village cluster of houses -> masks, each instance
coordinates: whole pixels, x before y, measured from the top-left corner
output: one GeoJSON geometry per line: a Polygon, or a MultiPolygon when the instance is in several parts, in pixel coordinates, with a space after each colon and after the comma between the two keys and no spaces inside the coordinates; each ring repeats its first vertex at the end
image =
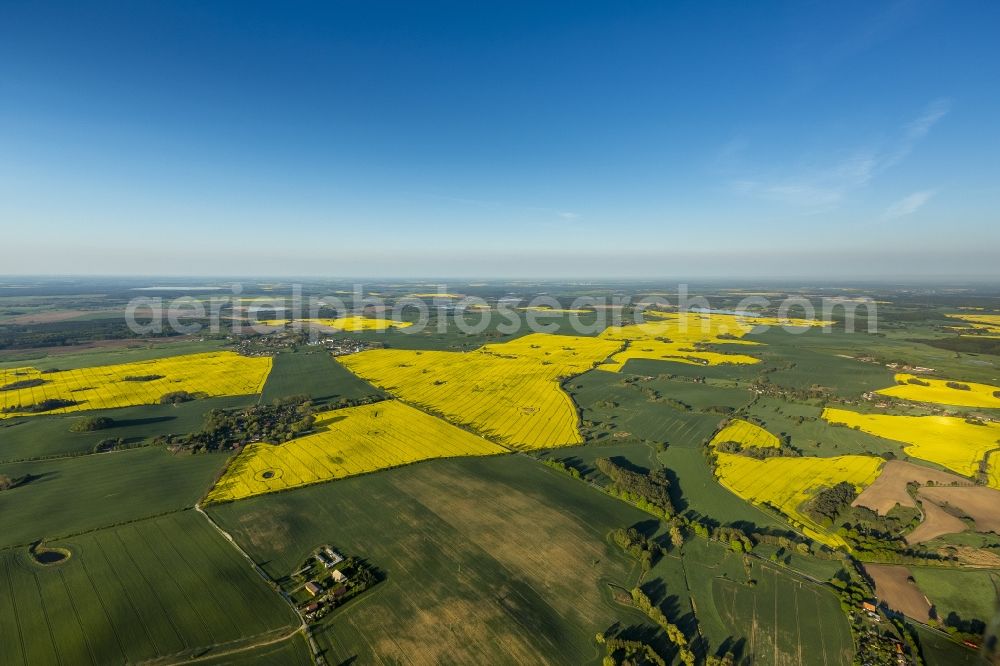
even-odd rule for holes
{"type": "Polygon", "coordinates": [[[321,345],[334,356],[341,356],[355,353],[382,346],[368,342],[353,339],[343,338],[324,338],[319,340],[306,343],[312,346],[321,345]]]}

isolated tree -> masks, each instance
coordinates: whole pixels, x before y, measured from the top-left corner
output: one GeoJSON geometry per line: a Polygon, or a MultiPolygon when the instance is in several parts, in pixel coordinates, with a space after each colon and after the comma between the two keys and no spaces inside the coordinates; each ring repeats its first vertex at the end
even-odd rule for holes
{"type": "Polygon", "coordinates": [[[676,523],[670,524],[669,533],[671,542],[674,548],[680,548],[684,543],[685,539],[682,531],[676,523]]]}

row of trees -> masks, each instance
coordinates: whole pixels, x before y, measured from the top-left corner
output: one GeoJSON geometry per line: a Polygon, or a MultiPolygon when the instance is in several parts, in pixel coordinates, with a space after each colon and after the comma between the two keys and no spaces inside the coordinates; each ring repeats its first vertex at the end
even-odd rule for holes
{"type": "Polygon", "coordinates": [[[606,489],[610,494],[634,503],[640,508],[660,517],[668,519],[676,512],[670,497],[670,483],[665,469],[655,470],[649,473],[636,472],[628,469],[607,458],[598,458],[595,463],[599,471],[612,481],[612,485],[606,489]]]}
{"type": "Polygon", "coordinates": [[[695,654],[690,648],[686,637],[679,627],[669,622],[663,613],[639,587],[631,589],[631,594],[634,604],[641,610],[654,622],[663,629],[671,643],[677,648],[679,660],[686,666],[693,666],[696,662],[695,654]]]}
{"type": "Polygon", "coordinates": [[[43,400],[37,403],[25,405],[11,405],[0,410],[5,413],[42,413],[76,405],[79,403],[71,400],[53,398],[43,400]]]}

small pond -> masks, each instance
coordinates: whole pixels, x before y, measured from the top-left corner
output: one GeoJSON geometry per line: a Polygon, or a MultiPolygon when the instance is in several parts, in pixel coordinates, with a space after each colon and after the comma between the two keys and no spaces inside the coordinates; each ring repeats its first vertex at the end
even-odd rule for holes
{"type": "Polygon", "coordinates": [[[33,559],[38,563],[44,565],[50,565],[65,561],[70,555],[70,551],[63,549],[52,549],[47,548],[43,549],[31,549],[30,553],[33,559]]]}

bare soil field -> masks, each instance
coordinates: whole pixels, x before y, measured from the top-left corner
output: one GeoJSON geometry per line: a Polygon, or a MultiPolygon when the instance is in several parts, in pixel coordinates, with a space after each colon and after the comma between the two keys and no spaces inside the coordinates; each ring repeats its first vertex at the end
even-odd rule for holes
{"type": "Polygon", "coordinates": [[[949,487],[935,487],[923,487],[919,491],[919,496],[943,506],[951,506],[973,519],[976,524],[976,531],[989,531],[1000,533],[1000,491],[983,486],[949,487]]]}
{"type": "Polygon", "coordinates": [[[79,309],[66,309],[64,310],[52,310],[16,315],[9,317],[5,322],[20,325],[52,323],[70,320],[96,311],[81,310],[79,309]]]}
{"type": "Polygon", "coordinates": [[[965,486],[972,486],[969,480],[954,474],[898,460],[891,460],[884,465],[882,472],[873,484],[864,490],[853,502],[853,506],[863,506],[871,509],[881,515],[885,515],[898,504],[904,507],[916,507],[916,503],[907,491],[907,484],[913,482],[924,486],[931,481],[936,485],[947,485],[957,484],[965,486]]]}
{"type": "MultiPolygon", "coordinates": [[[[81,344],[52,347],[32,347],[4,350],[0,350],[0,362],[6,362],[7,358],[29,356],[36,352],[41,357],[64,356],[96,350],[110,351],[134,347],[139,348],[153,344],[164,347],[178,343],[189,343],[199,338],[185,335],[168,338],[131,338],[100,340],[93,341],[81,344]]],[[[26,365],[30,365],[30,361],[26,361],[26,365]]]]}
{"type": "Polygon", "coordinates": [[[945,534],[951,534],[965,531],[968,527],[966,523],[948,512],[930,500],[922,497],[922,509],[924,516],[923,522],[915,529],[907,535],[905,539],[907,543],[912,544],[924,542],[945,534]]]}
{"type": "Polygon", "coordinates": [[[864,564],[865,569],[874,581],[876,586],[876,594],[879,601],[884,603],[894,610],[901,612],[907,616],[921,622],[927,622],[930,618],[931,604],[916,584],[908,581],[911,576],[910,570],[903,566],[892,565],[864,564]]]}

